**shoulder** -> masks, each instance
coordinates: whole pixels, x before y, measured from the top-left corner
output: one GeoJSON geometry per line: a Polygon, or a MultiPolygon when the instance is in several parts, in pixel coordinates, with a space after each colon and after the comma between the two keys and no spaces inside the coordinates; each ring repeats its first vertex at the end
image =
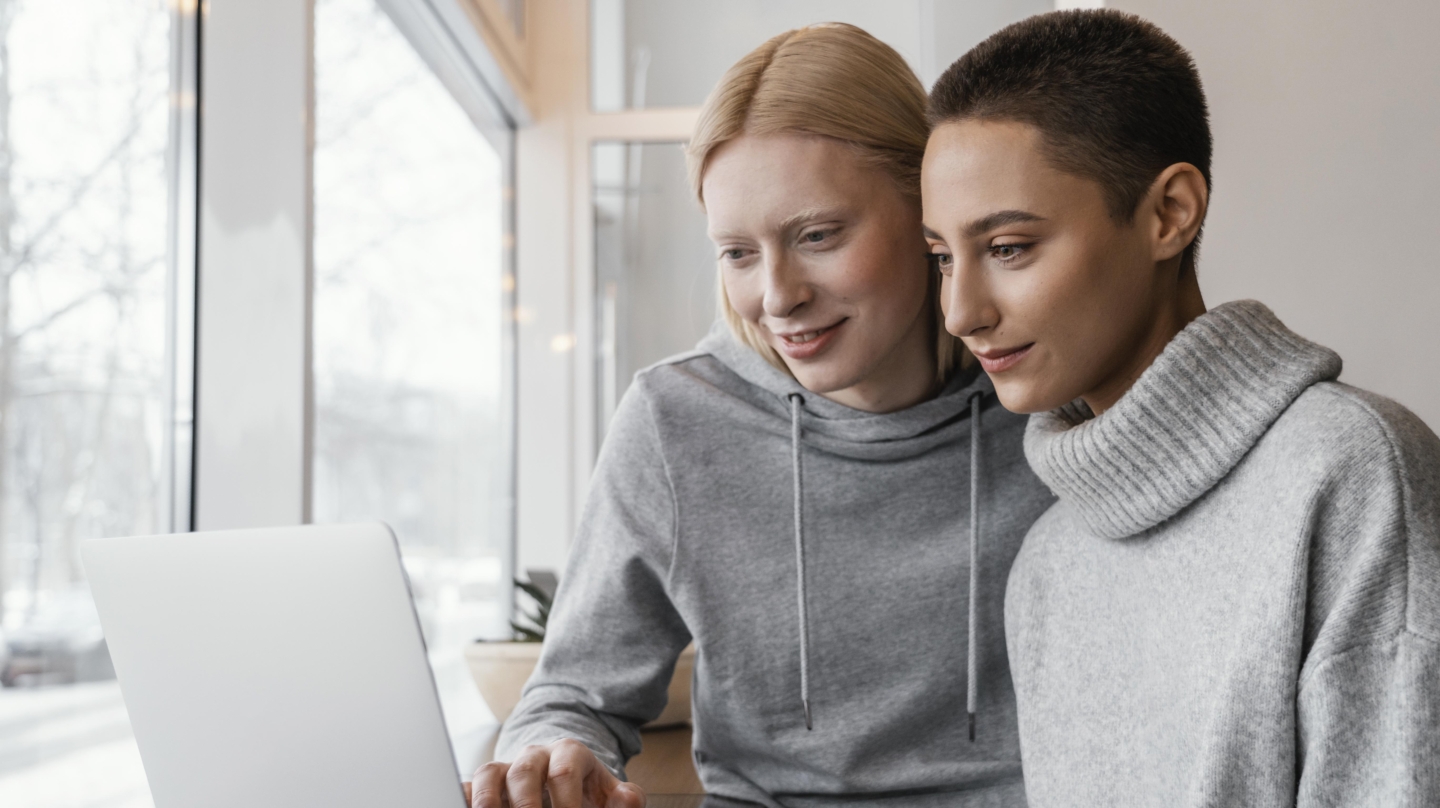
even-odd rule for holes
{"type": "Polygon", "coordinates": [[[708,443],[734,427],[750,430],[785,432],[788,428],[788,407],[780,396],[746,379],[714,354],[704,350],[695,350],[667,358],[637,372],[625,397],[642,400],[663,443],[708,443]]]}
{"type": "Polygon", "coordinates": [[[1364,433],[1373,440],[1384,441],[1400,460],[1411,458],[1440,459],[1440,438],[1415,414],[1397,402],[1380,395],[1337,382],[1316,385],[1315,395],[1332,399],[1334,410],[1343,417],[1343,425],[1352,427],[1364,433]]]}
{"type": "Polygon", "coordinates": [[[1262,441],[1261,452],[1282,450],[1284,463],[1268,462],[1263,465],[1309,486],[1314,509],[1321,519],[1335,519],[1344,524],[1388,517],[1408,535],[1422,536],[1432,544],[1440,531],[1440,439],[1417,415],[1388,398],[1335,381],[1314,385],[1297,399],[1262,441]]]}
{"type": "Polygon", "coordinates": [[[1333,472],[1361,472],[1367,469],[1379,472],[1400,474],[1402,483],[1434,488],[1440,481],[1434,477],[1440,461],[1440,438],[1416,415],[1400,404],[1383,396],[1338,382],[1322,382],[1306,390],[1274,424],[1263,443],[1283,443],[1312,462],[1318,462],[1333,472]]]}
{"type": "MultiPolygon", "coordinates": [[[[616,407],[611,425],[644,422],[653,431],[660,423],[677,417],[693,417],[697,410],[707,407],[715,395],[744,382],[712,355],[703,351],[693,350],[669,357],[638,371],[616,407]]],[[[613,430],[613,426],[607,430],[607,436],[613,430]]]]}
{"type": "Polygon", "coordinates": [[[1315,654],[1322,657],[1391,637],[1395,631],[1406,631],[1440,641],[1440,438],[1414,413],[1386,397],[1336,382],[1315,385],[1298,399],[1275,426],[1292,434],[1302,459],[1318,477],[1313,493],[1312,537],[1309,550],[1311,634],[1315,636],[1315,654]]]}
{"type": "Polygon", "coordinates": [[[732,438],[737,427],[751,433],[758,431],[784,431],[772,423],[784,415],[781,401],[740,377],[712,354],[698,350],[675,355],[638,371],[618,404],[606,428],[600,455],[641,453],[676,460],[706,453],[719,442],[732,438]]]}
{"type": "Polygon", "coordinates": [[[638,371],[631,385],[656,406],[667,407],[692,403],[696,395],[733,388],[747,383],[708,351],[696,349],[671,356],[638,371]]]}

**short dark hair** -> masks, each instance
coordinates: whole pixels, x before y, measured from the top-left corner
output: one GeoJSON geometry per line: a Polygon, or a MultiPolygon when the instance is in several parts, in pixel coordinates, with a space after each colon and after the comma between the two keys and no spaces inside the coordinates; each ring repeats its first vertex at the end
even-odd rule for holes
{"type": "MultiPolygon", "coordinates": [[[[1175,163],[1194,164],[1210,188],[1212,145],[1206,100],[1194,61],[1182,46],[1156,26],[1133,15],[1106,9],[1051,12],[1034,16],[998,31],[953,63],[937,81],[929,98],[928,115],[932,126],[969,119],[1018,121],[1038,128],[1048,157],[1058,169],[1099,182],[1114,220],[1130,223],[1140,202],[1162,170],[1175,163]]],[[[1198,233],[1181,260],[1183,268],[1193,268],[1200,238],[1198,233]]]]}

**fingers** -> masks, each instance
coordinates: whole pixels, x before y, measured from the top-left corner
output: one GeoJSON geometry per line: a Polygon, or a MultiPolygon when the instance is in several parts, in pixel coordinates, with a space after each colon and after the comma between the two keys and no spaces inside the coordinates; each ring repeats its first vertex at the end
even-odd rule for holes
{"type": "Polygon", "coordinates": [[[511,764],[503,762],[492,762],[477,769],[470,784],[466,784],[466,792],[471,808],[505,808],[508,804],[505,793],[507,774],[511,764]]]}
{"type": "MultiPolygon", "coordinates": [[[[547,783],[553,808],[582,808],[586,791],[597,796],[609,791],[609,786],[618,780],[600,764],[590,749],[581,742],[571,739],[564,739],[551,745],[547,783]]],[[[602,800],[592,800],[597,804],[604,805],[602,800]]]]}
{"type": "MultiPolygon", "coordinates": [[[[543,808],[543,796],[550,765],[550,750],[545,746],[531,746],[525,748],[510,765],[504,780],[504,788],[508,794],[509,801],[511,808],[543,808]]],[[[559,808],[559,802],[554,805],[559,808]]]]}
{"type": "Polygon", "coordinates": [[[618,782],[611,792],[607,801],[602,804],[607,808],[644,808],[646,803],[646,796],[644,790],[636,784],[627,782],[618,782]]]}
{"type": "Polygon", "coordinates": [[[644,808],[646,800],[643,789],[631,783],[622,783],[599,761],[588,747],[576,740],[566,739],[546,747],[528,746],[510,763],[489,763],[477,770],[468,789],[471,808],[566,808],[583,808],[587,805],[605,808],[644,808]]]}

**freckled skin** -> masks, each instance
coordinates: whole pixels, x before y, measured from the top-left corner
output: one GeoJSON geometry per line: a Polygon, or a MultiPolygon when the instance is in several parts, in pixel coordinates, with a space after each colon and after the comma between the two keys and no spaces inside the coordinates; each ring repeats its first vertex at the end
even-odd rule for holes
{"type": "Polygon", "coordinates": [[[934,393],[934,343],[928,297],[930,279],[917,202],[907,199],[884,171],[863,164],[849,146],[828,138],[788,134],[738,137],[717,149],[705,170],[702,193],[726,295],[735,311],[775,348],[801,385],[834,401],[869,412],[889,412],[916,404],[934,393]],[[788,357],[781,335],[815,331],[839,324],[814,357],[788,357]]]}
{"type": "Polygon", "coordinates": [[[977,354],[997,354],[1029,346],[1029,352],[1011,368],[990,374],[1003,404],[1016,413],[1048,411],[1082,397],[1097,414],[1114,404],[1186,324],[1206,311],[1193,270],[1181,272],[1182,252],[1197,235],[1209,197],[1201,173],[1188,163],[1176,163],[1160,173],[1128,224],[1117,222],[1107,210],[1102,188],[1096,181],[1059,170],[1043,155],[1039,130],[1019,122],[966,120],[939,125],[929,139],[922,174],[925,228],[933,260],[943,274],[941,300],[947,328],[977,354]],[[975,226],[1003,211],[1026,214],[981,230],[975,226]]]}

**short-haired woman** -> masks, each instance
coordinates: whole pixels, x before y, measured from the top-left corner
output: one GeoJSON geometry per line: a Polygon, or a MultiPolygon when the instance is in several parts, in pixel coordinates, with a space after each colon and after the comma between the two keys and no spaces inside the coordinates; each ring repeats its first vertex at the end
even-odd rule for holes
{"type": "Polygon", "coordinates": [[[1001,622],[1006,576],[1026,529],[1053,501],[1022,457],[1023,418],[999,409],[990,383],[944,328],[920,223],[919,170],[928,132],[923,89],[898,53],[856,27],[828,23],[781,33],[733,65],[709,97],[689,147],[692,184],[705,210],[718,258],[724,319],[696,349],[639,372],[610,426],[536,672],[501,735],[497,758],[473,778],[475,806],[536,805],[544,788],[557,808],[644,804],[643,792],[617,779],[640,746],[640,726],[661,712],[676,658],[692,639],[697,647],[693,688],[694,756],[707,793],[772,806],[838,797],[915,805],[1024,805],[1014,702],[1001,622]]]}

